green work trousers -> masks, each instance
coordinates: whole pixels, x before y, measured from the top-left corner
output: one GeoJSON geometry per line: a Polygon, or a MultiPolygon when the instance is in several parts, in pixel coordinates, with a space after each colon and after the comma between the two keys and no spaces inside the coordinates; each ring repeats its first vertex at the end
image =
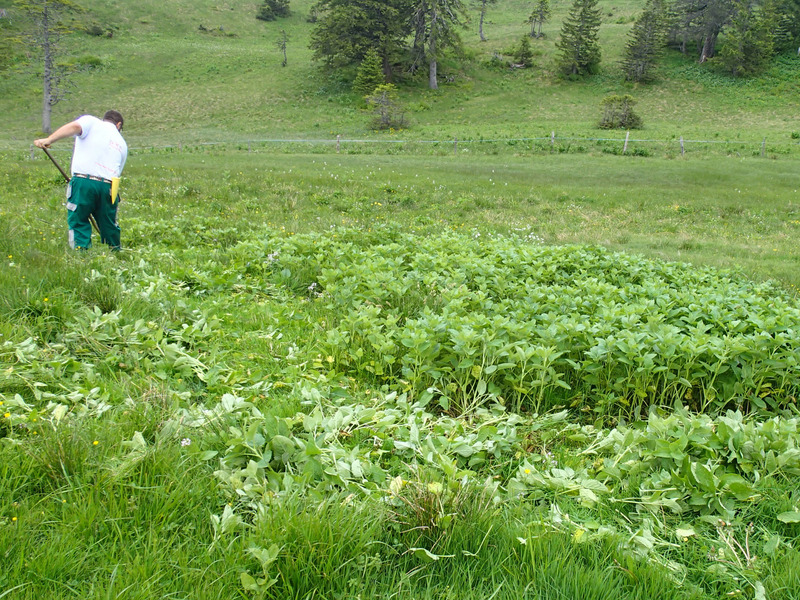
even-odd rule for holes
{"type": "Polygon", "coordinates": [[[119,195],[113,205],[111,201],[111,183],[84,178],[73,177],[68,185],[67,194],[67,200],[69,235],[70,248],[87,249],[91,247],[92,226],[90,220],[90,216],[94,217],[100,232],[101,242],[107,244],[114,250],[120,250],[120,229],[117,223],[117,210],[119,203],[119,195]]]}

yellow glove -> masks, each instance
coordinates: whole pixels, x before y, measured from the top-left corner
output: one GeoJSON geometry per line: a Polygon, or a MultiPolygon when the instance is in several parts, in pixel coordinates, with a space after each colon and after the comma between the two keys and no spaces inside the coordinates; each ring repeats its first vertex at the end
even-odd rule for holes
{"type": "Polygon", "coordinates": [[[112,205],[115,203],[118,193],[120,182],[120,177],[112,178],[111,189],[111,199],[112,205]]]}

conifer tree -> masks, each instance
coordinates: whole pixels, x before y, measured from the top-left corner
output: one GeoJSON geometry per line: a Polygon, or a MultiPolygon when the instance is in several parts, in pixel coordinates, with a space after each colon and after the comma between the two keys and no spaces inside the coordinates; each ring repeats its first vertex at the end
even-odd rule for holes
{"type": "Polygon", "coordinates": [[[429,69],[429,89],[438,89],[438,63],[445,51],[450,50],[461,51],[461,41],[458,29],[465,22],[465,7],[461,0],[413,0],[413,10],[411,20],[414,37],[413,47],[414,65],[427,61],[429,69]]]}
{"type": "Polygon", "coordinates": [[[481,41],[486,41],[483,28],[487,11],[488,5],[491,4],[495,4],[498,0],[478,0],[480,5],[479,30],[479,36],[481,41]]]}
{"type": "Polygon", "coordinates": [[[773,4],[768,0],[758,9],[745,0],[731,0],[734,10],[729,27],[726,30],[725,43],[720,52],[720,59],[728,71],[735,76],[750,76],[758,74],[764,70],[772,57],[774,52],[773,33],[777,19],[773,4]]]}
{"type": "Polygon", "coordinates": [[[703,62],[715,56],[717,41],[721,32],[728,23],[734,11],[734,3],[730,0],[674,0],[671,9],[674,14],[674,25],[671,34],[672,39],[679,44],[681,51],[685,53],[690,51],[689,42],[694,42],[699,56],[699,62],[703,62]]]}
{"type": "Polygon", "coordinates": [[[520,65],[524,67],[532,66],[533,62],[533,54],[528,35],[523,35],[514,57],[514,61],[516,65],[520,65]]]}
{"type": "Polygon", "coordinates": [[[542,25],[549,19],[551,12],[549,0],[538,0],[528,20],[531,25],[531,30],[530,37],[543,37],[542,30],[542,25]]]}
{"type": "Polygon", "coordinates": [[[310,46],[315,60],[324,61],[331,69],[361,63],[369,49],[375,49],[381,58],[384,75],[390,80],[394,61],[402,54],[404,42],[410,31],[409,19],[410,7],[410,0],[317,0],[313,8],[317,17],[311,36],[310,46]]]}
{"type": "Polygon", "coordinates": [[[598,0],[575,0],[572,7],[562,26],[560,37],[556,46],[560,53],[558,65],[560,71],[569,76],[579,76],[596,73],[601,59],[601,54],[598,39],[598,34],[601,21],[601,15],[598,6],[598,0]]]}
{"type": "Polygon", "coordinates": [[[652,81],[654,75],[654,71],[658,59],[662,54],[666,39],[668,25],[666,15],[666,9],[663,0],[648,0],[644,10],[636,20],[630,33],[622,63],[622,68],[627,80],[638,82],[652,81]]]}
{"type": "Polygon", "coordinates": [[[797,49],[800,44],[800,0],[778,0],[776,8],[776,22],[774,30],[775,40],[775,51],[781,51],[789,49],[797,49]]]}
{"type": "Polygon", "coordinates": [[[386,83],[382,68],[382,63],[381,58],[376,50],[372,48],[366,54],[358,69],[353,85],[353,90],[361,96],[366,96],[370,94],[379,86],[386,83]]]}

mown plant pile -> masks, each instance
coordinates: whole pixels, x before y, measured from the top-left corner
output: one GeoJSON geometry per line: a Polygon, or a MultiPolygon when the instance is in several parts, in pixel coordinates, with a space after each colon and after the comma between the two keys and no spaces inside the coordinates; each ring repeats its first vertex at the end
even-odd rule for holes
{"type": "Polygon", "coordinates": [[[254,227],[245,240],[224,222],[197,225],[178,239],[150,235],[167,224],[130,218],[128,232],[143,243],[132,253],[59,256],[55,266],[36,252],[6,247],[0,299],[0,548],[8,560],[0,584],[23,598],[109,597],[127,590],[131,597],[265,597],[538,598],[796,598],[800,558],[796,546],[800,527],[800,421],[796,409],[800,312],[776,285],[747,283],[733,274],[615,254],[593,247],[546,247],[521,238],[448,233],[423,238],[395,227],[339,229],[301,235],[254,227]]]}

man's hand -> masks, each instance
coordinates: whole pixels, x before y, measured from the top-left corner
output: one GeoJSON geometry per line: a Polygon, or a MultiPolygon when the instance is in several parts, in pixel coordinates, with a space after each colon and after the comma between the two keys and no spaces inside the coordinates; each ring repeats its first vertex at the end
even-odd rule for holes
{"type": "Polygon", "coordinates": [[[82,129],[80,125],[77,121],[73,121],[64,125],[59,128],[48,137],[34,140],[34,145],[39,148],[48,148],[53,143],[64,138],[81,135],[82,129]]]}

